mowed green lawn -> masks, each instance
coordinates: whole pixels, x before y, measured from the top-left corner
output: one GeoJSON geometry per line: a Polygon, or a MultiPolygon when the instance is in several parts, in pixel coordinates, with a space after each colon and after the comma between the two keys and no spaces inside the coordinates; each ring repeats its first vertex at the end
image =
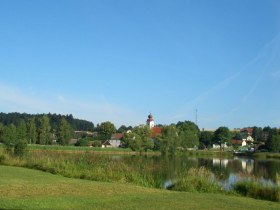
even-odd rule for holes
{"type": "Polygon", "coordinates": [[[280,203],[258,200],[247,198],[217,194],[192,193],[178,192],[140,187],[128,184],[108,183],[96,182],[84,180],[67,178],[60,176],[34,170],[8,166],[0,166],[0,209],[158,209],[212,209],[249,209],[253,210],[258,209],[280,209],[280,203]]]}

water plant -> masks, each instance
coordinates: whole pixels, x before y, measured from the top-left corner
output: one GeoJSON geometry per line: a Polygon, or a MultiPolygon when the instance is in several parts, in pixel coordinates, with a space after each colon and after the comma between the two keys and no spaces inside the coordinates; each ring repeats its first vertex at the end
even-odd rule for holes
{"type": "Polygon", "coordinates": [[[264,183],[257,180],[241,180],[237,182],[236,182],[234,186],[234,190],[239,194],[249,197],[255,198],[257,199],[261,199],[273,201],[280,201],[280,187],[277,185],[273,185],[268,183],[264,183]]]}
{"type": "Polygon", "coordinates": [[[218,183],[215,179],[213,173],[205,168],[206,167],[202,167],[198,168],[192,168],[187,171],[179,176],[177,181],[172,189],[173,190],[179,191],[198,192],[222,192],[221,186],[218,183]]]}

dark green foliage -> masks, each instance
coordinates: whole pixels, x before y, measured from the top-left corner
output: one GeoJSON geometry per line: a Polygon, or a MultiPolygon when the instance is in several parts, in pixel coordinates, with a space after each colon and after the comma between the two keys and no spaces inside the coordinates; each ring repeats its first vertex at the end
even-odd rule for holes
{"type": "Polygon", "coordinates": [[[185,121],[183,122],[178,122],[176,126],[178,135],[179,137],[180,146],[185,149],[188,148],[194,148],[199,146],[199,139],[200,131],[197,125],[194,123],[190,121],[185,121]]]}
{"type": "Polygon", "coordinates": [[[15,126],[16,125],[11,124],[8,126],[4,127],[2,139],[3,143],[7,146],[11,146],[16,144],[15,143],[17,142],[17,130],[15,126]]]}
{"type": "Polygon", "coordinates": [[[141,138],[138,134],[134,133],[126,133],[124,136],[123,141],[125,146],[132,149],[134,151],[139,151],[141,150],[141,146],[142,142],[141,138]]]}
{"type": "Polygon", "coordinates": [[[184,174],[180,175],[180,176],[172,189],[178,191],[199,192],[212,192],[210,193],[222,192],[222,190],[220,186],[216,180],[214,178],[212,172],[203,167],[199,168],[192,168],[184,174]]]}
{"type": "Polygon", "coordinates": [[[58,143],[62,145],[66,145],[68,144],[70,140],[73,135],[71,131],[70,125],[68,123],[65,118],[62,118],[59,129],[58,136],[58,143]]]}
{"type": "Polygon", "coordinates": [[[44,145],[48,144],[52,144],[52,139],[53,141],[52,137],[51,128],[49,121],[49,117],[46,115],[45,115],[40,118],[39,136],[39,144],[43,144],[44,145]]]}
{"type": "Polygon", "coordinates": [[[214,142],[219,144],[221,147],[222,150],[222,146],[221,145],[225,143],[228,143],[231,137],[230,133],[229,128],[225,127],[221,126],[223,127],[219,127],[214,133],[213,140],[214,142]]]}
{"type": "Polygon", "coordinates": [[[90,142],[93,141],[93,138],[89,137],[84,137],[86,138],[83,138],[77,141],[78,142],[74,145],[77,146],[89,146],[90,142]]]}
{"type": "Polygon", "coordinates": [[[183,131],[180,131],[179,134],[179,140],[180,138],[179,142],[181,143],[181,147],[185,148],[183,149],[189,148],[193,148],[198,147],[199,143],[199,139],[196,133],[195,133],[191,130],[187,130],[183,131]]]}
{"type": "Polygon", "coordinates": [[[0,154],[0,164],[3,164],[5,162],[6,158],[7,157],[3,154],[0,154]]]}
{"type": "Polygon", "coordinates": [[[122,142],[124,147],[126,147],[130,148],[134,151],[141,151],[139,152],[150,150],[148,149],[152,150],[154,147],[154,141],[150,138],[151,132],[150,128],[147,126],[140,126],[134,128],[131,133],[125,133],[122,142]]]}
{"type": "Polygon", "coordinates": [[[92,146],[95,147],[101,147],[102,145],[101,141],[99,140],[94,140],[92,146]]]}
{"type": "Polygon", "coordinates": [[[207,148],[211,147],[212,143],[213,136],[213,132],[209,131],[202,131],[200,135],[200,139],[199,139],[202,146],[203,144],[205,148],[207,148]]]}
{"type": "Polygon", "coordinates": [[[114,134],[116,132],[116,128],[115,128],[114,124],[108,121],[106,122],[101,123],[98,129],[99,134],[101,139],[103,140],[107,140],[111,138],[112,134],[114,134]]]}
{"type": "Polygon", "coordinates": [[[25,140],[21,140],[17,142],[14,147],[14,155],[21,157],[25,155],[27,151],[27,142],[25,140]]]}
{"type": "Polygon", "coordinates": [[[36,129],[35,118],[33,118],[35,117],[31,118],[28,120],[27,127],[27,139],[30,144],[35,144],[37,140],[37,133],[36,129]]]}
{"type": "Polygon", "coordinates": [[[241,140],[245,138],[246,138],[242,133],[238,132],[234,134],[233,139],[237,140],[241,140]]]}
{"type": "Polygon", "coordinates": [[[163,127],[162,131],[162,135],[157,137],[157,139],[160,143],[160,152],[164,155],[174,154],[179,146],[180,146],[179,138],[177,128],[176,130],[176,126],[172,125],[168,126],[163,127]]]}
{"type": "Polygon", "coordinates": [[[26,140],[27,138],[27,130],[26,123],[22,120],[21,120],[17,128],[17,139],[20,140],[26,140]]]}
{"type": "Polygon", "coordinates": [[[256,142],[259,142],[263,140],[263,132],[262,128],[254,126],[253,129],[252,136],[256,142]]]}
{"type": "Polygon", "coordinates": [[[128,126],[123,125],[122,126],[121,125],[117,131],[117,133],[124,133],[129,130],[130,130],[134,129],[130,126],[126,127],[128,126]]]}
{"type": "Polygon", "coordinates": [[[280,150],[280,136],[279,134],[275,134],[277,135],[274,135],[270,138],[269,139],[267,142],[267,149],[270,151],[275,152],[279,152],[280,150]]]}
{"type": "Polygon", "coordinates": [[[278,186],[265,185],[265,184],[256,181],[250,180],[243,180],[245,181],[240,181],[235,184],[234,186],[234,190],[238,193],[245,196],[252,197],[257,199],[261,199],[273,201],[280,201],[280,187],[278,186]]]}
{"type": "MultiPolygon", "coordinates": [[[[94,131],[94,124],[91,122],[85,120],[75,119],[70,113],[70,115],[50,114],[50,113],[46,115],[49,117],[50,124],[53,129],[58,130],[61,120],[63,116],[73,129],[74,130],[94,131]]],[[[42,114],[36,114],[16,113],[7,113],[9,114],[4,113],[0,113],[0,123],[2,123],[6,126],[10,124],[14,124],[15,126],[19,125],[21,121],[23,121],[27,124],[30,119],[34,117],[36,125],[38,128],[39,124],[39,119],[44,115],[42,114]]]]}

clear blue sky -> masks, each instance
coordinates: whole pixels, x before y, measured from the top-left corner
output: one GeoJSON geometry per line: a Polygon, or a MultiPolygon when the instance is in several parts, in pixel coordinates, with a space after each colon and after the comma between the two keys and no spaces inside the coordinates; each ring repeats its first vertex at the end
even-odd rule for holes
{"type": "Polygon", "coordinates": [[[118,128],[121,124],[136,125],[145,123],[148,113],[152,112],[157,123],[164,124],[176,123],[185,120],[195,121],[195,110],[198,109],[198,124],[200,128],[214,129],[220,126],[226,126],[233,128],[256,125],[280,127],[280,1],[276,0],[124,0],[45,0],[1,0],[0,5],[0,112],[52,113],[71,114],[75,117],[92,121],[96,124],[108,120],[113,122],[118,128]]]}

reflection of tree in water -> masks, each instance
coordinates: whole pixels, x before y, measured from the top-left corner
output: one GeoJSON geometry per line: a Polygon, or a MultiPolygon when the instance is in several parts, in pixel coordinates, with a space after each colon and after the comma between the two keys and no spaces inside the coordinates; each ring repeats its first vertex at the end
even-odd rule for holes
{"type": "Polygon", "coordinates": [[[279,174],[280,174],[280,161],[278,160],[257,160],[255,166],[255,175],[258,177],[262,177],[266,179],[270,179],[275,182],[276,182],[276,175],[279,174]]]}
{"type": "Polygon", "coordinates": [[[104,165],[108,161],[116,162],[116,164],[125,164],[131,171],[135,171],[154,180],[154,182],[162,183],[167,180],[176,180],[177,176],[184,175],[191,168],[205,167],[213,173],[217,179],[223,182],[227,182],[231,176],[263,178],[269,180],[276,181],[276,173],[280,174],[280,160],[257,160],[246,158],[225,159],[221,158],[202,158],[183,156],[141,156],[137,155],[133,156],[126,155],[98,157],[95,154],[93,162],[100,162],[104,161],[104,165]]]}

